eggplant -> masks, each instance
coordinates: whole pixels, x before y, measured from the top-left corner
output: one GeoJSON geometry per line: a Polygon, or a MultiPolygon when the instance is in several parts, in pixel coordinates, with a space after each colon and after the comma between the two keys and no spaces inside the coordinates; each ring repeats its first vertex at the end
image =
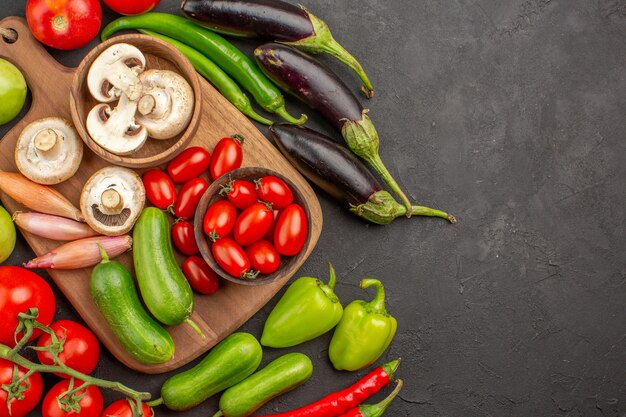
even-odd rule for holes
{"type": "Polygon", "coordinates": [[[311,13],[303,6],[299,7],[280,0],[183,0],[181,7],[184,14],[198,23],[216,32],[233,36],[250,37],[260,37],[283,42],[310,53],[316,54],[323,52],[330,54],[348,66],[357,74],[364,84],[362,90],[369,99],[374,95],[373,86],[359,62],[344,48],[334,39],[326,23],[311,13]]]}
{"type": "MultiPolygon", "coordinates": [[[[327,136],[312,129],[281,123],[271,125],[269,130],[278,148],[294,167],[303,175],[334,198],[350,205],[350,211],[371,222],[379,224],[388,224],[396,218],[406,215],[407,209],[396,201],[381,185],[365,165],[346,148],[340,145],[327,136]]],[[[456,223],[455,217],[443,211],[421,206],[412,206],[414,215],[437,217],[445,218],[452,223],[456,223]]]]}
{"type": "Polygon", "coordinates": [[[406,216],[411,217],[412,205],[408,198],[386,168],[379,155],[379,137],[374,125],[367,114],[368,110],[363,108],[358,100],[336,74],[318,60],[287,45],[276,43],[269,43],[259,46],[253,53],[264,73],[282,89],[300,99],[310,107],[319,111],[323,117],[341,133],[349,148],[358,156],[365,160],[382,178],[402,201],[407,211],[406,216]]]}

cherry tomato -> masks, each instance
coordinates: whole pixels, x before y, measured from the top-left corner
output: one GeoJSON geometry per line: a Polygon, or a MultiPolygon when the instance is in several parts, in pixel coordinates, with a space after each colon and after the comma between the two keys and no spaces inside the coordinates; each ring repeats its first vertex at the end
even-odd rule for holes
{"type": "Polygon", "coordinates": [[[254,183],[244,180],[233,180],[226,185],[219,193],[223,195],[225,194],[229,201],[239,209],[243,210],[257,202],[258,200],[254,183]]]}
{"type": "MultiPolygon", "coordinates": [[[[42,405],[42,417],[100,417],[104,406],[104,400],[100,391],[97,387],[92,385],[84,389],[78,391],[70,396],[59,397],[70,389],[70,379],[65,379],[52,387],[45,396],[42,405]],[[84,394],[84,396],[77,402],[80,407],[80,412],[73,412],[63,404],[64,402],[75,403],[78,398],[84,394]]],[[[76,378],[73,382],[73,388],[77,388],[84,383],[76,378]]]]}
{"type": "Polygon", "coordinates": [[[192,224],[184,220],[182,220],[175,223],[172,227],[171,231],[172,241],[177,249],[183,254],[188,256],[197,254],[199,250],[194,233],[194,228],[192,224]]]}
{"type": "Polygon", "coordinates": [[[237,212],[235,206],[227,200],[221,200],[212,204],[207,211],[204,218],[203,225],[204,232],[209,236],[220,237],[226,237],[232,230],[235,224],[237,216],[237,212]]]}
{"type": "Polygon", "coordinates": [[[145,13],[151,10],[157,5],[159,4],[160,0],[104,0],[105,4],[114,11],[120,14],[127,15],[136,15],[140,14],[145,13]]]}
{"type": "MultiPolygon", "coordinates": [[[[15,397],[10,400],[11,414],[7,406],[7,390],[0,388],[0,417],[23,417],[29,414],[37,405],[42,395],[43,389],[43,383],[40,373],[36,372],[20,384],[22,398],[15,397]]],[[[8,385],[12,384],[14,372],[14,363],[10,361],[0,358],[0,386],[8,385]]],[[[27,371],[24,367],[18,366],[18,377],[23,377],[27,371]]]]}
{"type": "Polygon", "coordinates": [[[202,294],[209,295],[215,293],[219,287],[219,282],[216,274],[204,260],[197,256],[191,256],[185,260],[182,266],[183,271],[192,288],[196,291],[202,294]]]}
{"type": "Polygon", "coordinates": [[[241,167],[243,158],[242,146],[244,139],[242,135],[234,135],[231,137],[226,137],[221,139],[216,146],[211,157],[210,172],[211,177],[215,180],[225,174],[241,167]]]}
{"type": "Polygon", "coordinates": [[[205,149],[199,146],[195,146],[186,149],[169,163],[167,168],[169,175],[174,182],[179,183],[184,183],[199,176],[209,168],[211,157],[209,152],[205,149]]]}
{"type": "Polygon", "coordinates": [[[207,181],[201,178],[194,178],[183,185],[178,194],[173,210],[174,215],[178,218],[187,219],[194,217],[196,209],[200,200],[205,192],[208,188],[208,184],[207,181]]]}
{"type": "Polygon", "coordinates": [[[236,277],[245,277],[250,271],[250,262],[243,249],[233,240],[229,238],[220,238],[213,243],[211,248],[213,256],[220,267],[230,275],[236,277]]]}
{"type": "Polygon", "coordinates": [[[289,186],[280,178],[273,176],[266,176],[256,181],[255,180],[258,198],[266,203],[271,203],[273,208],[278,209],[285,208],[293,202],[293,194],[289,186]]]}
{"type": "Polygon", "coordinates": [[[278,270],[280,263],[280,255],[274,246],[266,240],[261,240],[256,242],[245,248],[245,252],[249,259],[251,266],[254,270],[258,270],[262,274],[271,274],[278,270]]]}
{"type": "Polygon", "coordinates": [[[234,238],[237,243],[244,247],[262,239],[268,232],[272,225],[273,219],[273,213],[272,209],[267,207],[264,203],[256,203],[243,211],[238,217],[234,227],[234,238]]]}
{"type": "Polygon", "coordinates": [[[176,190],[173,182],[171,179],[166,173],[159,169],[150,169],[143,174],[143,182],[146,196],[149,202],[160,209],[165,210],[175,202],[176,198],[176,190]]]}
{"type": "MultiPolygon", "coordinates": [[[[60,320],[53,323],[50,327],[54,332],[60,342],[64,340],[62,347],[59,343],[57,352],[60,361],[69,367],[85,374],[90,374],[96,367],[98,363],[100,354],[100,347],[97,339],[93,333],[87,328],[76,322],[68,320],[60,320]]],[[[50,365],[54,364],[53,355],[48,351],[37,350],[37,356],[42,364],[50,365]]],[[[45,347],[53,344],[51,335],[45,332],[39,339],[37,343],[37,347],[45,347]]],[[[67,375],[60,373],[54,373],[63,378],[70,378],[67,375]]]]}
{"type": "Polygon", "coordinates": [[[308,225],[306,215],[302,207],[296,204],[292,204],[284,209],[277,222],[274,234],[274,246],[281,255],[292,256],[297,254],[305,244],[308,232],[308,225]]]}
{"type": "Polygon", "coordinates": [[[86,45],[98,34],[102,20],[102,9],[98,0],[28,0],[26,4],[26,16],[29,27],[35,38],[44,44],[53,48],[64,50],[76,49],[86,45]]]}
{"type": "MultiPolygon", "coordinates": [[[[128,399],[122,399],[114,402],[109,405],[102,413],[102,417],[133,417],[133,407],[130,403],[128,399]]],[[[153,417],[154,413],[152,409],[144,403],[142,403],[142,411],[143,417],[153,417]]],[[[134,406],[134,400],[133,403],[134,406]]]]}
{"type": "Polygon", "coordinates": [[[274,240],[274,234],[278,218],[282,212],[282,210],[273,210],[273,219],[271,227],[265,235],[263,239],[270,241],[268,242],[273,242],[274,240]]]}
{"type": "MultiPolygon", "coordinates": [[[[0,325],[0,342],[11,347],[15,346],[14,333],[18,325],[18,314],[25,312],[30,308],[38,308],[38,321],[46,326],[52,322],[56,308],[55,298],[51,288],[47,282],[36,274],[23,268],[14,266],[0,266],[0,310],[1,314],[0,325]]],[[[33,340],[40,335],[41,331],[36,329],[29,340],[33,340]]],[[[18,341],[24,333],[18,334],[18,341]]]]}

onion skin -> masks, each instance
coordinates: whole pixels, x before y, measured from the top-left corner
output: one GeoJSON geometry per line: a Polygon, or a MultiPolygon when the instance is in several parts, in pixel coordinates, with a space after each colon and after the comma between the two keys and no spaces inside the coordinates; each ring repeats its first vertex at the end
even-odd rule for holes
{"type": "Polygon", "coordinates": [[[57,269],[62,270],[79,269],[93,266],[99,263],[102,259],[100,252],[100,245],[104,250],[109,258],[114,258],[131,249],[132,245],[132,238],[128,235],[120,236],[99,236],[82,239],[67,243],[60,246],[47,254],[40,256],[24,264],[24,268],[30,268],[57,269]]]}
{"type": "Polygon", "coordinates": [[[32,212],[28,213],[20,212],[13,213],[13,221],[20,229],[36,236],[59,241],[72,241],[82,239],[99,235],[99,234],[86,224],[69,219],[57,216],[32,212]]]}

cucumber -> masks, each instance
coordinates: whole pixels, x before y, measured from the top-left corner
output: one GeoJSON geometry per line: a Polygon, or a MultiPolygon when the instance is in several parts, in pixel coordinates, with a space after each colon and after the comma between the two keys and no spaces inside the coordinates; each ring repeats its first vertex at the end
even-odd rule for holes
{"type": "Polygon", "coordinates": [[[229,336],[213,348],[205,358],[193,368],[173,376],[166,380],[161,389],[161,398],[163,402],[169,409],[178,411],[187,410],[196,406],[215,394],[240,382],[253,373],[258,367],[262,358],[262,349],[255,337],[248,333],[237,332],[229,336]]]}
{"type": "Polygon", "coordinates": [[[263,405],[272,399],[289,391],[305,383],[311,377],[313,370],[312,362],[306,355],[296,352],[284,355],[271,362],[267,366],[236,385],[232,386],[223,393],[219,402],[220,410],[214,417],[246,417],[250,415],[263,405]]]}
{"type": "Polygon", "coordinates": [[[127,269],[118,262],[108,260],[105,252],[101,251],[104,260],[92,270],[89,287],[92,298],[107,322],[126,351],[139,362],[149,365],[167,362],[174,353],[175,347],[171,336],[145,311],[138,297],[134,281],[127,269]]]}

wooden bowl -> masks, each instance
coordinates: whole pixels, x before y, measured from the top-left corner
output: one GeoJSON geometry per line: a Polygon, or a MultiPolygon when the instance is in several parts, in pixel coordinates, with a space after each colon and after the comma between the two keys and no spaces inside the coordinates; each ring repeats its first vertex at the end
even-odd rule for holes
{"type": "Polygon", "coordinates": [[[236,170],[219,178],[212,183],[199,202],[194,219],[195,236],[201,255],[213,270],[224,279],[237,284],[252,286],[268,284],[292,274],[296,272],[301,261],[311,244],[311,213],[309,205],[302,192],[293,182],[283,175],[268,169],[259,167],[244,167],[236,170]],[[267,275],[259,275],[256,279],[247,280],[231,276],[218,265],[211,252],[211,243],[203,229],[204,216],[209,206],[219,200],[226,199],[218,193],[222,186],[235,179],[252,181],[268,175],[275,176],[286,182],[293,192],[294,202],[298,204],[303,208],[307,218],[308,230],[306,241],[300,252],[296,255],[291,257],[281,256],[281,264],[275,273],[267,275]]]}
{"type": "Polygon", "coordinates": [[[87,54],[78,67],[72,82],[70,98],[70,109],[74,125],[85,144],[97,155],[113,164],[134,168],[142,168],[153,167],[164,163],[172,159],[182,151],[195,134],[199,125],[202,105],[202,97],[199,80],[196,71],[186,57],[174,47],[159,39],[144,34],[128,34],[114,37],[99,45],[87,54]],[[96,105],[100,103],[91,96],[87,86],[87,74],[92,63],[107,47],[119,43],[128,43],[138,48],[146,56],[146,69],[162,69],[171,70],[183,76],[194,90],[194,109],[190,123],[182,133],[172,138],[164,140],[148,139],[142,148],[130,155],[121,156],[109,152],[101,147],[90,137],[85,125],[88,113],[96,105]]]}

